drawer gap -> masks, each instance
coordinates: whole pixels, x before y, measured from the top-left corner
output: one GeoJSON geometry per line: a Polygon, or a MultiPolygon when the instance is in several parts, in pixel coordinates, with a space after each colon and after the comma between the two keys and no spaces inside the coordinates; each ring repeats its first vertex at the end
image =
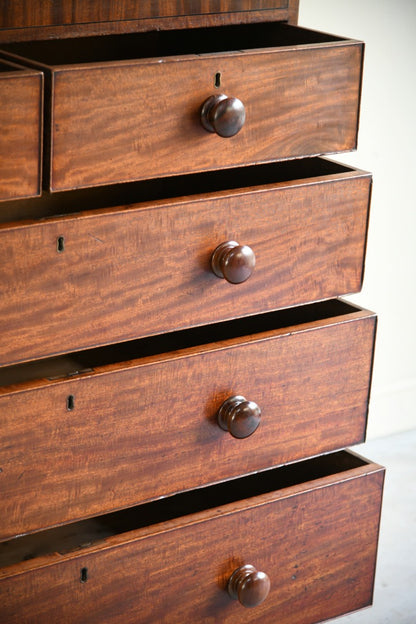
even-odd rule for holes
{"type": "Polygon", "coordinates": [[[361,467],[368,463],[362,458],[344,450],[297,463],[273,469],[206,487],[196,489],[171,496],[152,502],[40,532],[32,535],[22,536],[0,543],[0,567],[4,567],[37,557],[54,553],[63,554],[88,547],[106,538],[221,506],[267,493],[338,474],[361,467]]]}
{"type": "Polygon", "coordinates": [[[8,386],[44,378],[51,380],[90,373],[100,367],[157,355],[167,352],[172,352],[230,339],[254,335],[334,317],[342,317],[357,311],[356,307],[342,300],[334,299],[313,304],[280,310],[273,312],[173,332],[88,350],[80,352],[12,366],[0,368],[0,386],[8,386]]]}
{"type": "Polygon", "coordinates": [[[0,72],[5,72],[10,73],[11,70],[11,66],[9,65],[5,65],[4,63],[0,62],[0,72]]]}
{"type": "Polygon", "coordinates": [[[197,195],[272,185],[298,180],[315,179],[325,176],[336,176],[346,173],[354,173],[355,169],[324,158],[313,157],[302,159],[199,173],[147,180],[87,189],[80,189],[58,193],[44,192],[41,197],[31,199],[11,201],[2,203],[0,211],[0,223],[28,219],[39,219],[107,208],[197,195]]]}
{"type": "Polygon", "coordinates": [[[3,49],[43,64],[55,66],[76,63],[116,61],[140,58],[165,57],[193,54],[201,54],[237,51],[252,49],[315,44],[343,41],[342,37],[293,26],[280,22],[251,24],[192,29],[187,31],[177,30],[77,38],[76,40],[68,39],[22,42],[4,45],[3,49]]]}

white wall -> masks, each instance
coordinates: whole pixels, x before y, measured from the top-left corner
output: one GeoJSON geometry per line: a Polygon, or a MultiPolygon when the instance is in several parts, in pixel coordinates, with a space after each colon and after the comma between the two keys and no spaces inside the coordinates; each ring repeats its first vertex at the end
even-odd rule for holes
{"type": "Polygon", "coordinates": [[[358,151],[352,154],[337,156],[338,160],[372,172],[374,177],[365,277],[362,293],[349,297],[353,302],[378,312],[379,320],[368,432],[368,439],[416,427],[416,336],[415,325],[416,293],[416,178],[414,154],[416,143],[416,0],[300,0],[299,25],[362,40],[366,42],[358,151]]]}

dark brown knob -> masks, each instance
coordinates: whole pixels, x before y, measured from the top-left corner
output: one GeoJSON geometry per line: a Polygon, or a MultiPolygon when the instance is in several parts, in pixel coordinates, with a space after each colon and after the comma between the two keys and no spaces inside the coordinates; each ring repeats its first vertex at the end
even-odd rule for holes
{"type": "Polygon", "coordinates": [[[229,398],[222,404],[218,411],[217,418],[218,424],[223,430],[227,431],[234,437],[239,439],[248,437],[254,433],[260,424],[261,416],[261,408],[254,402],[246,400],[245,397],[237,395],[229,398]]]}
{"type": "Polygon", "coordinates": [[[238,98],[232,97],[228,97],[223,94],[217,94],[209,97],[202,106],[201,111],[201,122],[203,126],[207,131],[218,134],[219,136],[227,138],[236,135],[244,125],[246,116],[245,112],[245,108],[243,104],[238,98]]]}
{"type": "Polygon", "coordinates": [[[235,241],[230,241],[220,244],[214,251],[211,258],[211,266],[213,271],[218,277],[226,279],[228,282],[237,284],[246,281],[251,275],[255,266],[256,261],[254,252],[250,247],[245,245],[241,246],[235,241]]]}
{"type": "Polygon", "coordinates": [[[267,574],[257,570],[254,566],[247,564],[235,570],[232,574],[228,582],[228,593],[234,599],[239,601],[244,607],[254,607],[262,603],[268,596],[270,589],[270,580],[267,574]]]}

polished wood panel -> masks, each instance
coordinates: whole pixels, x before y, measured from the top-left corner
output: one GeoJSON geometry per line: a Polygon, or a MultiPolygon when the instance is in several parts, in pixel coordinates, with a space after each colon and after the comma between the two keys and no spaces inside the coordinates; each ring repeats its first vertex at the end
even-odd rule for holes
{"type": "Polygon", "coordinates": [[[43,105],[43,76],[41,72],[26,69],[16,64],[0,60],[0,202],[6,200],[40,195],[41,185],[41,160],[43,105]]]}
{"type": "Polygon", "coordinates": [[[272,9],[288,9],[290,2],[286,0],[151,0],[147,2],[137,2],[137,0],[119,0],[115,1],[103,0],[54,0],[51,4],[50,0],[17,0],[3,4],[0,10],[0,28],[19,28],[73,24],[88,22],[101,22],[170,17],[219,13],[236,12],[272,9]]]}
{"type": "Polygon", "coordinates": [[[361,286],[371,179],[368,174],[352,171],[300,181],[286,182],[175,199],[150,202],[124,208],[90,212],[26,224],[6,224],[0,226],[3,297],[0,302],[0,332],[7,337],[0,345],[0,363],[7,364],[89,347],[256,313],[260,310],[267,311],[357,291],[361,286]],[[233,239],[250,246],[256,256],[256,265],[250,278],[240,284],[231,284],[215,275],[211,267],[211,255],[220,243],[233,239]]]}
{"type": "Polygon", "coordinates": [[[249,23],[269,21],[286,21],[296,25],[298,17],[298,0],[195,0],[160,2],[133,2],[129,0],[119,0],[113,3],[106,0],[74,0],[70,3],[66,0],[56,0],[52,3],[47,0],[17,0],[0,6],[0,42],[76,37],[166,29],[187,28],[214,26],[236,23],[249,23]]]}
{"type": "Polygon", "coordinates": [[[276,21],[287,21],[291,24],[296,24],[298,17],[297,7],[290,9],[256,10],[240,12],[210,14],[160,18],[148,18],[141,20],[118,21],[108,22],[95,22],[79,24],[68,24],[60,26],[30,27],[22,29],[0,29],[0,43],[6,43],[21,41],[29,41],[74,38],[153,31],[154,30],[171,30],[218,26],[234,24],[248,24],[276,21]]]}
{"type": "Polygon", "coordinates": [[[370,604],[372,600],[381,497],[384,472],[378,465],[364,463],[340,473],[320,477],[313,481],[309,467],[304,468],[305,483],[216,507],[203,511],[107,538],[65,554],[59,547],[50,555],[21,562],[0,571],[0,602],[4,620],[11,624],[40,624],[58,615],[68,624],[82,621],[87,624],[168,622],[172,624],[194,621],[202,623],[251,623],[312,624],[370,604]],[[228,581],[234,569],[249,563],[270,576],[270,593],[262,604],[248,610],[229,597],[227,590],[228,581]]]}
{"type": "MultiPolygon", "coordinates": [[[[92,365],[92,370],[59,379],[34,380],[1,389],[0,483],[3,511],[0,521],[0,539],[83,517],[94,515],[162,496],[332,450],[363,441],[365,434],[375,327],[375,315],[348,306],[341,316],[261,332],[262,315],[250,330],[251,334],[226,340],[217,339],[214,330],[212,342],[172,352],[107,366],[92,365]],[[223,402],[231,396],[241,394],[258,404],[262,412],[261,424],[247,439],[236,439],[217,424],[217,413],[223,402]]],[[[333,312],[344,307],[340,303],[333,312]]]]}

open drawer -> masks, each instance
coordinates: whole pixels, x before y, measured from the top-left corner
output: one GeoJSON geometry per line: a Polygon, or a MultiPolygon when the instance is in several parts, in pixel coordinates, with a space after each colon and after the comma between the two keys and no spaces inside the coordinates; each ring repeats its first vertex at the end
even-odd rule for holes
{"type": "Polygon", "coordinates": [[[365,437],[376,320],[375,315],[339,300],[326,302],[142,340],[0,370],[0,496],[2,500],[0,539],[115,510],[167,495],[268,468],[362,442],[365,437]]]}
{"type": "Polygon", "coordinates": [[[313,624],[371,604],[372,598],[384,471],[381,467],[351,453],[345,451],[167,498],[146,505],[0,544],[0,609],[4,622],[11,624],[38,624],[57,620],[68,623],[147,624],[153,622],[176,624],[212,623],[313,624]]]}
{"type": "MultiPolygon", "coordinates": [[[[42,129],[43,119],[43,74],[39,71],[28,69],[19,65],[0,59],[0,202],[23,197],[31,197],[40,195],[41,189],[42,129]]],[[[0,213],[3,207],[0,203],[0,213]]]]}
{"type": "Polygon", "coordinates": [[[201,174],[44,196],[37,200],[10,203],[4,206],[3,218],[11,222],[0,225],[0,262],[3,268],[0,308],[0,333],[5,337],[0,346],[0,365],[6,365],[170,331],[278,309],[356,292],[361,288],[363,274],[371,183],[371,175],[324,159],[315,158],[201,174]],[[214,262],[214,251],[226,246],[221,263],[214,262]],[[213,268],[223,266],[222,278],[213,268]],[[33,220],[18,221],[22,216],[33,220]]]}
{"type": "Polygon", "coordinates": [[[4,51],[45,71],[49,94],[45,176],[45,187],[56,191],[209,170],[349,150],[356,146],[363,50],[362,43],[277,22],[176,31],[167,31],[10,44],[3,47],[4,51]],[[202,107],[209,97],[226,96],[222,104],[216,99],[213,106],[202,107]],[[207,123],[201,125],[201,113],[207,123]]]}

